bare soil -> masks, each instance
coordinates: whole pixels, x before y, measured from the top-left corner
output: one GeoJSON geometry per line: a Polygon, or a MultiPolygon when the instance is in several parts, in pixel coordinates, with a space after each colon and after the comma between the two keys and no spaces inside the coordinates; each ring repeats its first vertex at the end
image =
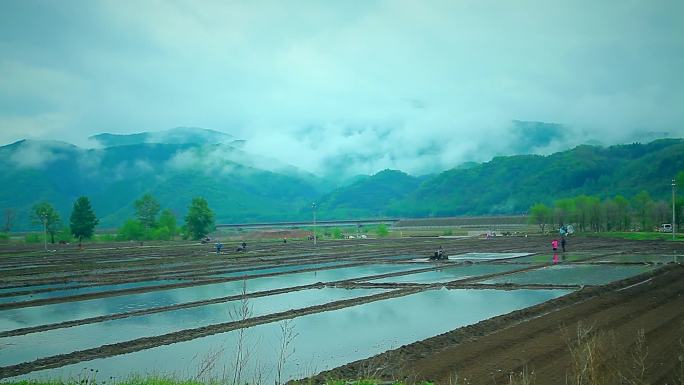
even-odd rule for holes
{"type": "Polygon", "coordinates": [[[670,264],[651,273],[601,287],[589,288],[549,302],[480,322],[364,360],[358,361],[320,374],[316,378],[317,383],[328,378],[354,378],[373,375],[389,379],[426,380],[441,384],[450,384],[458,377],[463,384],[509,384],[511,374],[527,373],[539,384],[562,384],[571,383],[574,367],[568,346],[577,332],[577,328],[591,328],[603,337],[604,347],[610,357],[605,363],[607,372],[619,372],[628,377],[633,375],[635,347],[638,332],[641,328],[645,333],[646,346],[644,383],[661,384],[681,384],[684,367],[681,360],[684,353],[684,267],[678,264],[670,264]]]}
{"type": "MultiPolygon", "coordinates": [[[[684,319],[684,268],[677,264],[669,264],[649,274],[602,287],[587,287],[561,298],[462,328],[321,374],[315,380],[331,377],[352,378],[366,374],[377,374],[390,378],[426,379],[446,384],[455,371],[470,383],[507,383],[509,373],[526,369],[533,371],[538,384],[564,383],[569,369],[569,358],[560,327],[574,328],[580,322],[613,333],[621,351],[628,351],[635,338],[637,329],[644,329],[649,348],[648,361],[652,383],[667,383],[678,369],[678,356],[683,350],[679,340],[684,319]]],[[[53,245],[54,251],[44,252],[41,245],[0,245],[0,296],[34,294],[64,289],[64,283],[77,287],[161,280],[169,281],[158,285],[0,304],[0,310],[145,292],[234,280],[241,277],[217,278],[210,275],[280,266],[337,261],[351,266],[374,263],[398,263],[394,256],[429,256],[440,246],[450,255],[471,252],[529,252],[550,255],[550,236],[531,236],[527,237],[465,238],[417,238],[320,241],[316,248],[309,242],[298,240],[249,240],[246,252],[233,252],[239,242],[227,242],[222,254],[215,254],[213,245],[182,242],[141,244],[137,243],[90,244],[81,250],[74,245],[53,245]]],[[[246,321],[221,324],[129,341],[0,368],[0,378],[187,340],[238,328],[340,308],[443,286],[455,288],[492,288],[465,279],[443,284],[384,284],[396,291],[254,318],[246,321]]],[[[634,241],[593,237],[573,237],[568,244],[568,252],[588,261],[599,256],[622,253],[684,254],[684,242],[634,241]]],[[[143,310],[18,330],[1,336],[15,335],[211,303],[234,300],[235,295],[205,301],[143,310]]],[[[276,290],[250,295],[257,296],[316,287],[378,287],[371,284],[344,280],[276,290]]],[[[544,264],[521,264],[520,269],[534,269],[544,264]]],[[[524,286],[494,285],[500,289],[516,289],[524,286]]]]}

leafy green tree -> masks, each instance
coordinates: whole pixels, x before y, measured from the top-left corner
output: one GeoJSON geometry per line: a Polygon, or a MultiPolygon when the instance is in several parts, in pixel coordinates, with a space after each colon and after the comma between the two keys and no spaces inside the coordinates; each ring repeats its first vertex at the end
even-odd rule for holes
{"type": "Polygon", "coordinates": [[[542,233],[545,231],[545,226],[553,221],[553,217],[551,208],[542,203],[537,203],[530,208],[530,215],[529,219],[530,223],[538,224],[542,233]]]}
{"type": "Polygon", "coordinates": [[[334,239],[341,239],[343,238],[343,234],[341,229],[337,227],[331,229],[331,237],[334,239]]]}
{"type": "Polygon", "coordinates": [[[620,195],[616,195],[614,200],[616,207],[616,213],[618,230],[622,231],[626,231],[630,227],[631,223],[631,219],[629,211],[629,202],[624,196],[620,195]]]}
{"type": "Polygon", "coordinates": [[[93,236],[95,226],[100,222],[93,211],[88,197],[82,196],[75,201],[70,218],[70,228],[72,233],[79,241],[79,248],[82,247],[82,239],[85,238],[87,239],[93,236]]]}
{"type": "Polygon", "coordinates": [[[168,229],[168,233],[171,240],[177,234],[177,221],[176,216],[170,209],[166,209],[162,211],[157,223],[159,228],[164,228],[168,229]]]}
{"type": "Polygon", "coordinates": [[[31,220],[34,225],[40,225],[42,230],[44,227],[51,238],[51,243],[55,243],[55,235],[59,230],[62,224],[61,219],[59,214],[51,204],[47,202],[43,202],[34,205],[31,210],[31,220]]]}
{"type": "Polygon", "coordinates": [[[375,231],[377,236],[381,238],[385,237],[389,235],[389,231],[386,224],[378,224],[375,231]]]}
{"type": "Polygon", "coordinates": [[[143,240],[148,237],[146,237],[146,230],[140,221],[129,219],[119,228],[117,236],[118,240],[143,240]]]}
{"type": "Polygon", "coordinates": [[[648,216],[649,222],[652,226],[656,227],[660,227],[661,224],[668,223],[672,223],[672,212],[671,201],[670,203],[663,201],[651,201],[648,205],[648,216]]]}
{"type": "Polygon", "coordinates": [[[676,231],[681,233],[682,229],[682,224],[684,224],[684,197],[679,197],[676,199],[675,206],[675,213],[676,231]]]}
{"type": "Polygon", "coordinates": [[[680,191],[684,191],[684,171],[680,171],[676,176],[675,179],[677,187],[680,191]]]}
{"type": "Polygon", "coordinates": [[[156,217],[160,209],[160,205],[156,199],[150,194],[144,194],[142,197],[134,202],[137,217],[139,222],[147,229],[154,227],[156,223],[156,217]]]}
{"type": "Polygon", "coordinates": [[[581,195],[574,198],[574,204],[577,223],[580,231],[586,231],[590,224],[591,208],[590,197],[585,195],[581,195]]]}
{"type": "Polygon", "coordinates": [[[554,215],[557,223],[559,227],[568,224],[572,223],[575,217],[575,204],[574,199],[570,198],[560,199],[554,202],[554,215]]]}
{"type": "Polygon", "coordinates": [[[197,240],[205,236],[214,229],[214,213],[209,207],[207,202],[204,198],[196,197],[192,201],[185,218],[186,228],[191,238],[197,240]]]}
{"type": "Polygon", "coordinates": [[[618,207],[614,199],[605,199],[600,205],[601,226],[605,231],[617,230],[619,221],[618,214],[618,207]]]}
{"type": "Polygon", "coordinates": [[[648,192],[646,191],[642,191],[633,198],[631,203],[634,210],[637,221],[641,224],[641,231],[646,231],[648,227],[649,217],[649,205],[652,200],[648,192]]]}
{"type": "Polygon", "coordinates": [[[58,241],[62,242],[63,241],[69,243],[73,241],[73,236],[68,226],[63,226],[57,235],[57,237],[58,241]]]}
{"type": "Polygon", "coordinates": [[[593,231],[597,232],[601,230],[601,202],[600,198],[596,197],[589,197],[588,201],[589,213],[589,225],[592,230],[593,231]]]}
{"type": "Polygon", "coordinates": [[[675,212],[676,232],[682,232],[682,227],[684,224],[684,195],[684,176],[684,171],[680,171],[676,176],[676,192],[677,196],[675,202],[675,212]]]}
{"type": "Polygon", "coordinates": [[[152,230],[149,236],[150,239],[159,240],[171,240],[171,234],[168,228],[163,226],[161,226],[152,230]]]}

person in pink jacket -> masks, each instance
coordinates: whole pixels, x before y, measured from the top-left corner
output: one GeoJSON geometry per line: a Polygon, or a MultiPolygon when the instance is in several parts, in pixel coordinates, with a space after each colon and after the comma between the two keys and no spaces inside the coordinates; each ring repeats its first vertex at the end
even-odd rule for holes
{"type": "Polygon", "coordinates": [[[555,239],[551,241],[552,248],[554,252],[557,251],[559,243],[560,242],[556,239],[555,239]]]}

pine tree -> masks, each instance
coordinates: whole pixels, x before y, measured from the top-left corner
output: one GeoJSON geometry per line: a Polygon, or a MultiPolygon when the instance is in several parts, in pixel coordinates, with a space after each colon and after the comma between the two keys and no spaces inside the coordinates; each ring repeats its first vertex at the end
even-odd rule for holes
{"type": "Polygon", "coordinates": [[[89,199],[84,196],[77,199],[74,204],[70,219],[70,228],[73,235],[79,239],[79,248],[82,248],[82,239],[85,238],[87,239],[93,236],[95,226],[100,222],[96,217],[93,211],[89,199]]]}

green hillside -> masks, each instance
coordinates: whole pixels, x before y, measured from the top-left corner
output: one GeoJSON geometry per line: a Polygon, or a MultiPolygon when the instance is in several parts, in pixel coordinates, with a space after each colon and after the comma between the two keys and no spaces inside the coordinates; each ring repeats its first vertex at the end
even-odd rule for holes
{"type": "Polygon", "coordinates": [[[156,196],[163,207],[172,209],[180,218],[184,215],[188,204],[193,197],[202,196],[208,200],[219,222],[289,219],[300,218],[299,208],[324,192],[318,188],[328,185],[323,181],[319,182],[308,173],[279,173],[258,169],[238,163],[234,159],[242,159],[246,163],[252,162],[249,155],[227,145],[159,144],[139,144],[87,150],[63,143],[38,141],[21,141],[8,146],[0,147],[0,166],[5,170],[0,177],[0,209],[12,208],[17,214],[15,229],[30,229],[29,214],[32,204],[43,201],[50,201],[66,220],[75,199],[83,194],[89,196],[102,227],[118,226],[133,214],[133,201],[148,191],[156,196]]]}
{"type": "Polygon", "coordinates": [[[402,214],[408,216],[434,216],[525,213],[535,202],[550,203],[556,199],[584,194],[605,197],[621,194],[630,197],[643,190],[648,191],[654,198],[667,199],[671,190],[670,181],[679,171],[684,170],[684,139],[664,139],[645,144],[618,145],[605,148],[585,145],[547,156],[532,155],[501,157],[468,169],[455,169],[444,172],[426,181],[408,197],[392,205],[402,214]]]}
{"type": "Polygon", "coordinates": [[[66,143],[46,141],[22,141],[0,148],[0,166],[4,171],[0,176],[0,210],[13,209],[17,214],[14,230],[30,229],[29,214],[31,206],[42,201],[50,201],[66,220],[75,199],[82,195],[89,196],[102,227],[117,227],[133,215],[133,201],[146,193],[154,195],[163,207],[171,209],[182,219],[191,199],[196,196],[205,197],[216,214],[217,223],[310,219],[311,203],[317,202],[319,218],[334,219],[393,216],[414,217],[523,213],[536,202],[549,204],[556,199],[584,194],[603,198],[621,194],[629,198],[646,189],[654,199],[669,199],[671,178],[684,169],[684,139],[664,139],[645,144],[635,144],[606,147],[584,145],[548,156],[528,155],[497,157],[486,163],[471,163],[434,175],[417,177],[395,170],[385,170],[371,176],[359,176],[347,185],[333,189],[331,181],[246,152],[229,144],[167,143],[140,143],[95,149],[83,149],[66,143]]]}
{"type": "Polygon", "coordinates": [[[384,170],[372,176],[359,179],[351,184],[323,196],[318,201],[319,210],[327,217],[341,219],[364,217],[379,217],[397,215],[398,211],[392,207],[418,188],[422,179],[414,177],[400,171],[392,170],[384,170]]]}

